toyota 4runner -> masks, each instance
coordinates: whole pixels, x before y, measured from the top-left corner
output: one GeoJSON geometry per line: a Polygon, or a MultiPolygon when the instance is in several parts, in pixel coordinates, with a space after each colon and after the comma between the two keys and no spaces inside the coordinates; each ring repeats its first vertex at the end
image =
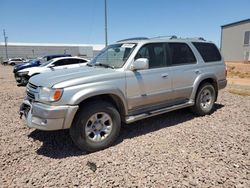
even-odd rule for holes
{"type": "Polygon", "coordinates": [[[20,108],[20,114],[25,116],[29,127],[42,130],[49,130],[70,129],[70,134],[73,141],[80,149],[88,151],[95,151],[103,149],[110,146],[115,141],[119,134],[121,123],[131,123],[146,118],[171,111],[187,107],[190,107],[193,112],[198,115],[203,116],[211,113],[218,94],[218,90],[225,88],[227,83],[226,78],[226,71],[224,62],[218,49],[213,43],[208,42],[201,38],[183,39],[174,37],[168,38],[162,37],[160,38],[136,38],[123,40],[108,46],[103,50],[91,61],[85,67],[70,69],[64,69],[41,74],[31,78],[27,86],[27,96],[20,108]]]}

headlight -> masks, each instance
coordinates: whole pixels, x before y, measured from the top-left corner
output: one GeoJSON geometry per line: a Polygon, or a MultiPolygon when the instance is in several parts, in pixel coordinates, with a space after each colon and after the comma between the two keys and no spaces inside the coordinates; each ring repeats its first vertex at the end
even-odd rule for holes
{"type": "Polygon", "coordinates": [[[26,72],[18,72],[19,75],[22,76],[26,75],[30,72],[28,71],[24,71],[26,72]]]}
{"type": "Polygon", "coordinates": [[[43,101],[50,102],[58,101],[61,97],[63,93],[63,89],[56,89],[44,87],[40,87],[38,96],[39,100],[43,101]]]}

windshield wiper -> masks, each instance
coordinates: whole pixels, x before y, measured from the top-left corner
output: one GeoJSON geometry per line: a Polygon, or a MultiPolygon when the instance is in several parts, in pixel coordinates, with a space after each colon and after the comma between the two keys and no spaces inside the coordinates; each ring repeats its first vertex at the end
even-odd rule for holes
{"type": "Polygon", "coordinates": [[[107,64],[99,63],[93,64],[96,66],[101,66],[106,68],[110,68],[114,69],[116,67],[112,66],[111,66],[107,64]]]}

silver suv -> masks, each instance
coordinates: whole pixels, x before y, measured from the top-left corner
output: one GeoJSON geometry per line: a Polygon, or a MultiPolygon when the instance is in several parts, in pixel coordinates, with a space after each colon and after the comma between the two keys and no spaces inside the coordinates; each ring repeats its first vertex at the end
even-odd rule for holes
{"type": "Polygon", "coordinates": [[[169,38],[136,38],[123,40],[108,46],[103,50],[91,61],[84,67],[73,69],[64,69],[41,74],[31,78],[27,86],[27,96],[20,108],[20,113],[26,117],[28,127],[44,130],[49,130],[70,129],[70,134],[74,142],[80,149],[92,152],[103,149],[111,145],[115,141],[119,134],[121,123],[130,123],[153,116],[186,107],[190,107],[193,112],[198,115],[203,116],[211,113],[218,94],[218,90],[226,87],[226,72],[225,65],[220,53],[215,45],[202,39],[181,39],[174,37],[169,38]]]}

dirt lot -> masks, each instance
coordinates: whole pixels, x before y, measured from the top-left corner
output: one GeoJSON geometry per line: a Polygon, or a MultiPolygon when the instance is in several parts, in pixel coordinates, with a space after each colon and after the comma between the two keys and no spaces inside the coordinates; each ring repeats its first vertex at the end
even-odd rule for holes
{"type": "Polygon", "coordinates": [[[221,92],[215,107],[215,111],[212,115],[203,117],[196,117],[186,109],[173,112],[129,125],[123,127],[120,138],[114,146],[102,151],[90,154],[79,151],[73,144],[67,131],[46,132],[29,129],[25,126],[24,121],[19,119],[17,112],[24,96],[25,88],[20,88],[16,86],[12,73],[12,67],[4,67],[0,65],[0,104],[0,187],[14,187],[51,186],[55,187],[64,186],[71,187],[75,186],[88,187],[183,187],[250,187],[250,98],[232,94],[225,90],[221,92]]]}
{"type": "Polygon", "coordinates": [[[229,83],[235,85],[250,86],[250,63],[245,63],[237,62],[239,63],[230,62],[226,62],[228,73],[228,77],[229,83]]]}
{"type": "Polygon", "coordinates": [[[228,91],[231,93],[240,95],[245,96],[250,96],[250,63],[236,62],[238,63],[232,62],[226,62],[228,73],[227,80],[228,78],[228,91]]]}

